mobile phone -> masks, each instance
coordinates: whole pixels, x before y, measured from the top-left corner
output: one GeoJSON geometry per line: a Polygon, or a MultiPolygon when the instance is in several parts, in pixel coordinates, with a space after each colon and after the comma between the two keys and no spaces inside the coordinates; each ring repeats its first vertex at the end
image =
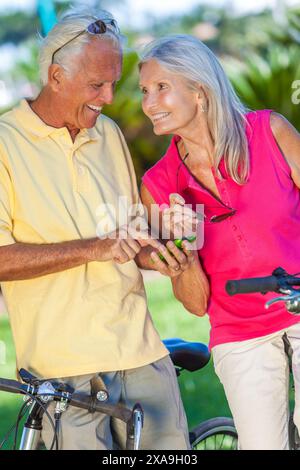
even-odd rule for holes
{"type": "MultiPolygon", "coordinates": [[[[195,241],[196,239],[196,235],[193,235],[188,237],[184,237],[181,239],[174,239],[173,241],[176,246],[181,250],[183,250],[182,243],[186,240],[190,242],[191,243],[195,241]]],[[[164,257],[161,253],[158,253],[159,258],[163,261],[166,261],[164,257]]]]}

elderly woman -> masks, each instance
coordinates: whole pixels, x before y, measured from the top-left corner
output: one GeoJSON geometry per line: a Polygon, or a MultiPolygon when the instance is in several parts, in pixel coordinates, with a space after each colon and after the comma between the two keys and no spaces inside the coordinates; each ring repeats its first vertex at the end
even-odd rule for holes
{"type": "MultiPolygon", "coordinates": [[[[172,279],[175,294],[188,310],[200,316],[208,312],[211,324],[210,346],[212,350],[216,372],[223,384],[239,435],[240,449],[288,449],[288,367],[284,349],[283,336],[287,337],[293,350],[293,368],[296,390],[295,423],[300,426],[300,326],[298,317],[287,312],[283,304],[277,304],[265,312],[264,305],[268,297],[260,294],[246,294],[229,297],[224,288],[227,279],[264,276],[280,265],[290,272],[298,272],[300,265],[300,136],[286,119],[270,110],[248,112],[233,90],[217,58],[200,40],[188,35],[177,35],[160,39],[147,47],[140,64],[140,85],[143,95],[143,111],[151,121],[156,135],[173,135],[171,143],[164,156],[144,175],[141,193],[145,206],[169,204],[169,194],[178,193],[189,205],[204,204],[204,245],[194,256],[194,262],[172,279]]],[[[168,243],[169,249],[178,257],[178,251],[174,244],[168,243]]],[[[164,262],[157,256],[152,256],[157,266],[164,262]]]]}

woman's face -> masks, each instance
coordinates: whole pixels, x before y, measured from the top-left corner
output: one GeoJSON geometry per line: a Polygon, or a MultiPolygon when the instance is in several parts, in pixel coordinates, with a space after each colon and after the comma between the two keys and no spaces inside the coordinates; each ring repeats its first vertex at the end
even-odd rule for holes
{"type": "Polygon", "coordinates": [[[181,77],[162,67],[156,60],[152,59],[142,65],[140,73],[140,87],[143,94],[142,107],[145,114],[151,121],[154,127],[153,130],[155,134],[160,135],[168,134],[187,135],[194,132],[199,120],[201,112],[199,108],[200,101],[198,91],[194,91],[189,88],[186,81],[181,77]]]}

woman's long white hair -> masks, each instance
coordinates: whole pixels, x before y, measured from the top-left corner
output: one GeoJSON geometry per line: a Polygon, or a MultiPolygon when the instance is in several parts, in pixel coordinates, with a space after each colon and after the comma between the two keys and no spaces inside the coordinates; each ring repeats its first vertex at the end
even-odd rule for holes
{"type": "Polygon", "coordinates": [[[189,35],[171,35],[154,41],[147,45],[141,55],[140,68],[149,60],[154,59],[162,66],[170,71],[179,75],[186,79],[188,85],[199,90],[199,85],[203,88],[207,99],[207,116],[209,129],[214,143],[214,164],[217,171],[221,160],[224,155],[226,169],[232,179],[239,184],[245,184],[249,173],[249,159],[248,144],[245,131],[246,122],[245,115],[247,110],[236,94],[217,58],[209,48],[198,39],[189,35]]]}

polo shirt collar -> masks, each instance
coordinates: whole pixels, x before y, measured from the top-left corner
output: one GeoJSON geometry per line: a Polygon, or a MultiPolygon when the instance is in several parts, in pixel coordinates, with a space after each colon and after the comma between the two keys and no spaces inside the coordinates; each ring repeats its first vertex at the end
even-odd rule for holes
{"type": "MultiPolygon", "coordinates": [[[[29,132],[35,136],[40,138],[44,138],[54,133],[59,133],[63,129],[67,130],[66,127],[61,128],[57,128],[50,126],[43,122],[41,118],[32,110],[29,104],[26,99],[22,99],[19,105],[15,109],[16,114],[18,119],[24,128],[29,132]]],[[[94,127],[87,129],[81,129],[77,137],[82,136],[88,137],[88,140],[95,140],[98,138],[98,134],[94,127]]]]}

